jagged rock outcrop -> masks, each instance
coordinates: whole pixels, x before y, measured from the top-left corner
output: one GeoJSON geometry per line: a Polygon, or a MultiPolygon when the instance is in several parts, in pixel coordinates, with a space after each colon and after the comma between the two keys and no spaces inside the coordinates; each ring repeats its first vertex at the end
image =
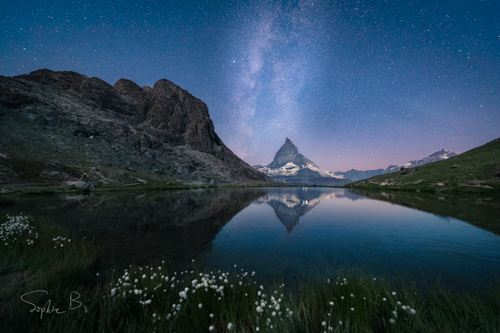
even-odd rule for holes
{"type": "Polygon", "coordinates": [[[0,159],[0,164],[12,169],[17,167],[8,164],[11,157],[50,161],[57,165],[69,166],[103,182],[109,181],[113,176],[103,176],[103,167],[109,167],[152,175],[173,177],[189,183],[257,183],[266,184],[272,181],[253,169],[228,149],[216,134],[205,103],[166,79],[158,80],[153,87],[141,87],[129,80],[121,79],[112,86],[102,80],[71,72],[55,72],[44,69],[29,74],[12,77],[0,77],[0,152],[9,157],[0,159]],[[101,171],[92,173],[95,168],[101,171]]]}
{"type": "Polygon", "coordinates": [[[120,79],[115,83],[114,87],[120,94],[122,98],[126,100],[129,104],[134,104],[141,116],[145,117],[155,102],[151,93],[150,94],[151,88],[147,87],[140,88],[137,84],[130,80],[124,79],[120,79]]]}
{"type": "Polygon", "coordinates": [[[288,163],[292,163],[297,166],[301,168],[309,166],[309,165],[318,168],[318,166],[298,152],[298,149],[292,141],[287,136],[285,142],[276,154],[273,161],[266,167],[276,169],[284,166],[288,163]]]}

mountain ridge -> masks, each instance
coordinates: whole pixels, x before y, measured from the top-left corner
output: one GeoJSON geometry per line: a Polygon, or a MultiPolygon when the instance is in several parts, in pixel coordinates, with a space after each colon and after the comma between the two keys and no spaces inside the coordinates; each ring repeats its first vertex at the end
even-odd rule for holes
{"type": "Polygon", "coordinates": [[[365,171],[360,170],[352,169],[345,172],[334,172],[334,176],[343,176],[353,181],[356,181],[370,178],[374,176],[386,174],[399,171],[403,168],[412,168],[423,165],[429,163],[435,162],[447,159],[458,155],[458,153],[448,151],[450,150],[442,149],[420,160],[413,160],[409,162],[402,165],[389,165],[386,169],[364,170],[365,171]]]}
{"type": "Polygon", "coordinates": [[[100,79],[69,71],[54,72],[45,68],[31,73],[14,77],[0,76],[0,152],[4,157],[0,158],[0,181],[6,183],[25,181],[47,183],[64,184],[70,181],[83,181],[92,186],[129,183],[131,178],[160,183],[177,182],[194,185],[213,184],[272,184],[270,179],[254,170],[227,148],[215,132],[206,104],[175,84],[165,79],[158,80],[152,88],[146,86],[141,88],[130,80],[120,79],[112,86],[100,79]],[[35,168],[25,166],[35,160],[48,169],[37,173],[35,168]],[[28,169],[34,172],[24,172],[28,169]]]}
{"type": "Polygon", "coordinates": [[[412,168],[405,168],[397,172],[372,177],[368,179],[362,180],[347,185],[345,187],[361,189],[387,189],[404,190],[465,192],[496,192],[500,191],[500,137],[483,145],[444,160],[432,163],[428,163],[412,168]]]}
{"type": "Polygon", "coordinates": [[[300,153],[294,143],[287,137],[284,144],[279,149],[271,163],[265,166],[259,165],[251,166],[256,170],[263,173],[277,181],[282,182],[299,185],[300,184],[324,186],[335,186],[347,184],[351,182],[370,178],[374,176],[386,174],[399,171],[403,168],[411,168],[423,165],[429,163],[444,160],[458,155],[457,153],[442,149],[420,160],[414,160],[402,165],[390,165],[386,169],[364,170],[358,170],[352,169],[345,172],[334,172],[322,170],[313,162],[300,153]]]}

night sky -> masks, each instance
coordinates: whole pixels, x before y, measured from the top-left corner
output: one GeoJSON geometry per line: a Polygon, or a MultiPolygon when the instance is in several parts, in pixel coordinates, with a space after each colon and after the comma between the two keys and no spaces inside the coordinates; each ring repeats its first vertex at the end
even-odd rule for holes
{"type": "Polygon", "coordinates": [[[442,148],[461,153],[500,137],[500,0],[344,1],[140,1],[18,1],[3,2],[0,17],[0,75],[11,76],[28,73],[37,69],[68,70],[100,78],[113,85],[119,78],[127,78],[142,86],[152,86],[158,79],[167,78],[206,103],[218,134],[227,146],[249,164],[268,164],[288,136],[303,154],[325,170],[336,171],[375,169],[423,158],[442,148]]]}

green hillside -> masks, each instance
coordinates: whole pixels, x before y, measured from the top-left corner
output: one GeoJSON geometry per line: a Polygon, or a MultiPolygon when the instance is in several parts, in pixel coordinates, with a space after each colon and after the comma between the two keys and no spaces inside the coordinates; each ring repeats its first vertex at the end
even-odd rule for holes
{"type": "Polygon", "coordinates": [[[495,192],[500,193],[500,137],[482,146],[470,150],[464,153],[446,160],[427,164],[418,167],[406,169],[393,173],[381,175],[349,184],[344,186],[348,188],[371,189],[386,189],[432,191],[471,192],[495,192]]]}

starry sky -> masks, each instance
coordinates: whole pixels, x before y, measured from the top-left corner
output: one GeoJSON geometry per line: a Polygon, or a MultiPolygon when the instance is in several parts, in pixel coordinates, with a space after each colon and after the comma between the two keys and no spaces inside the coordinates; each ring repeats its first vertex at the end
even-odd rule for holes
{"type": "Polygon", "coordinates": [[[142,86],[153,86],[158,79],[165,78],[182,87],[206,103],[218,134],[227,146],[249,164],[269,164],[288,136],[298,146],[299,151],[323,169],[331,171],[363,170],[381,168],[423,158],[443,148],[460,153],[500,137],[500,0],[473,0],[271,1],[254,0],[206,1],[118,1],[18,0],[7,6],[3,4],[0,16],[0,75],[11,76],[28,73],[37,69],[68,70],[100,78],[113,85],[119,78],[127,78],[142,86]]]}

